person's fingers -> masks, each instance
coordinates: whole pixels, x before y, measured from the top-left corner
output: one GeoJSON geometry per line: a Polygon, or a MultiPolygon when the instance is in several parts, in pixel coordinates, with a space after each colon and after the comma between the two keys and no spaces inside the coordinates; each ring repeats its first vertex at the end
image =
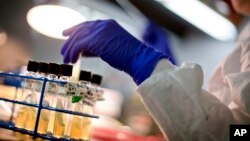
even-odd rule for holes
{"type": "Polygon", "coordinates": [[[68,40],[64,45],[62,49],[62,54],[64,57],[64,63],[68,63],[71,62],[71,52],[74,52],[76,49],[74,46],[75,43],[79,42],[78,39],[78,37],[82,34],[80,33],[76,34],[78,35],[72,36],[72,39],[68,40]]]}
{"type": "Polygon", "coordinates": [[[85,39],[82,39],[81,42],[78,42],[73,45],[73,46],[71,47],[75,49],[71,51],[69,55],[70,55],[70,62],[74,63],[78,60],[79,56],[82,51],[82,50],[86,50],[84,48],[85,43],[85,39]]]}
{"type": "Polygon", "coordinates": [[[78,37],[82,37],[82,38],[86,36],[90,33],[90,29],[92,25],[91,22],[86,22],[83,24],[79,25],[76,27],[74,28],[76,28],[70,36],[70,37],[64,44],[61,50],[61,54],[64,55],[66,51],[67,53],[68,49],[69,51],[71,46],[72,47],[74,43],[79,41],[82,40],[78,37]]]}
{"type": "Polygon", "coordinates": [[[88,53],[87,55],[95,55],[96,57],[95,52],[91,52],[91,42],[95,42],[93,40],[94,35],[91,34],[91,31],[86,30],[86,32],[82,32],[82,33],[79,38],[78,41],[73,44],[72,48],[73,48],[71,52],[70,53],[70,59],[72,63],[75,63],[79,57],[79,54],[82,53],[86,55],[86,52],[88,53]]]}
{"type": "MultiPolygon", "coordinates": [[[[79,58],[80,57],[82,56],[89,57],[96,57],[97,55],[96,54],[91,52],[87,50],[85,49],[87,48],[82,47],[80,48],[78,47],[77,50],[72,51],[70,54],[70,59],[71,61],[69,62],[75,63],[79,58]],[[80,55],[81,53],[81,56],[80,55]]],[[[79,45],[75,45],[77,46],[79,45]]]]}
{"type": "Polygon", "coordinates": [[[89,22],[80,23],[67,29],[66,29],[62,32],[63,36],[71,36],[71,34],[72,34],[76,31],[82,30],[82,28],[86,28],[92,25],[92,22],[91,21],[89,22]]]}
{"type": "Polygon", "coordinates": [[[66,51],[68,48],[68,44],[70,44],[70,41],[68,39],[63,45],[61,48],[61,52],[60,50],[61,55],[64,55],[66,51]]]}
{"type": "Polygon", "coordinates": [[[76,35],[72,35],[74,36],[72,40],[69,42],[72,42],[68,45],[67,49],[68,48],[64,53],[64,57],[65,57],[64,59],[65,63],[72,62],[70,63],[75,63],[79,57],[79,54],[83,51],[88,51],[86,47],[88,46],[88,44],[93,40],[91,40],[93,36],[91,36],[91,32],[88,27],[88,26],[86,27],[89,29],[82,28],[83,30],[77,34],[76,35]]]}
{"type": "Polygon", "coordinates": [[[74,52],[72,53],[75,55],[71,56],[71,63],[74,63],[79,59],[81,51],[80,53],[80,51],[78,52],[74,52]]]}
{"type": "Polygon", "coordinates": [[[63,63],[67,64],[67,63],[71,62],[70,61],[68,56],[64,56],[63,59],[63,63]]]}
{"type": "Polygon", "coordinates": [[[69,36],[80,27],[82,23],[75,25],[69,28],[64,30],[62,33],[63,36],[69,36]]]}
{"type": "Polygon", "coordinates": [[[79,34],[80,36],[80,33],[76,32],[71,36],[70,37],[63,45],[61,49],[61,55],[65,55],[65,51],[66,52],[70,50],[70,47],[72,47],[72,45],[76,40],[77,38],[75,37],[79,34]]]}

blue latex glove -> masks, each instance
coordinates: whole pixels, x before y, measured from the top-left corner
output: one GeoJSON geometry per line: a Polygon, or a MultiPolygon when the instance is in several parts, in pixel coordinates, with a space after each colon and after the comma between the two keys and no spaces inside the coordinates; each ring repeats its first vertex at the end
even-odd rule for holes
{"type": "Polygon", "coordinates": [[[80,53],[84,56],[98,56],[105,61],[111,66],[127,73],[132,77],[137,84],[139,84],[149,77],[155,66],[158,61],[166,56],[161,52],[159,52],[152,48],[147,47],[147,46],[138,40],[121,27],[118,23],[113,20],[99,20],[93,21],[85,22],[73,27],[66,30],[63,33],[64,36],[70,36],[70,38],[66,41],[61,50],[61,52],[64,58],[64,62],[67,63],[71,62],[74,63],[76,62],[80,53]]]}
{"type": "Polygon", "coordinates": [[[176,62],[171,51],[169,47],[169,43],[167,35],[164,31],[163,29],[162,29],[154,23],[152,21],[148,21],[147,25],[142,37],[143,41],[149,46],[150,46],[162,52],[167,56],[168,56],[169,60],[174,64],[176,64],[176,62]]]}

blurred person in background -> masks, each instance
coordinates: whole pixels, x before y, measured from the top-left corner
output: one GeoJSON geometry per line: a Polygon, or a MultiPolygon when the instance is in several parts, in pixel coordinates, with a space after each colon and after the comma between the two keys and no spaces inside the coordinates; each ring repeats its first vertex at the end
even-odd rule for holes
{"type": "Polygon", "coordinates": [[[13,38],[8,37],[8,36],[5,31],[0,31],[0,71],[6,72],[11,71],[17,71],[21,67],[27,64],[29,57],[28,53],[23,46],[25,46],[17,40],[13,38]]]}
{"type": "MultiPolygon", "coordinates": [[[[30,41],[30,32],[29,27],[26,21],[26,14],[28,10],[31,6],[29,4],[31,0],[27,0],[23,1],[19,0],[0,0],[0,11],[0,72],[19,72],[21,67],[27,64],[30,57],[29,55],[28,48],[30,41]]],[[[1,77],[0,82],[0,97],[3,98],[14,99],[15,87],[4,86],[6,85],[15,86],[20,86],[20,81],[16,81],[14,79],[7,77],[5,78],[1,77]]],[[[0,120],[9,120],[11,113],[11,104],[0,101],[0,120]]],[[[1,139],[3,139],[2,136],[1,134],[1,139]]]]}
{"type": "Polygon", "coordinates": [[[28,63],[29,57],[28,47],[30,42],[30,29],[27,23],[26,18],[26,14],[32,5],[32,4],[31,0],[24,1],[16,0],[1,0],[0,11],[0,71],[18,71],[18,69],[22,66],[26,65],[28,63]]]}
{"type": "MultiPolygon", "coordinates": [[[[250,124],[250,53],[250,26],[247,26],[238,39],[238,47],[217,67],[210,80],[209,91],[202,89],[203,81],[203,73],[201,67],[197,64],[184,62],[180,67],[173,65],[170,61],[169,56],[153,46],[139,41],[125,30],[113,20],[98,20],[96,21],[89,21],[75,26],[64,31],[63,34],[70,37],[65,43],[61,51],[65,63],[75,63],[80,53],[84,56],[97,56],[113,67],[126,73],[132,77],[135,83],[139,86],[137,90],[144,104],[151,114],[167,140],[172,141],[229,141],[229,124],[250,124]]],[[[240,13],[250,15],[250,1],[246,0],[232,0],[235,9],[240,13]]]]}

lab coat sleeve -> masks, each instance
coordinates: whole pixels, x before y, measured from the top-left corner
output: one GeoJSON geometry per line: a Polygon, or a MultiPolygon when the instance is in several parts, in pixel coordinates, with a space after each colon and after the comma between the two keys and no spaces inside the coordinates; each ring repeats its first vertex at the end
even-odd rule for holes
{"type": "Polygon", "coordinates": [[[247,41],[243,42],[240,44],[241,52],[240,62],[241,68],[241,72],[245,72],[250,71],[250,41],[247,41]]]}
{"type": "Polygon", "coordinates": [[[225,75],[225,78],[229,88],[232,99],[232,103],[236,105],[235,106],[231,106],[229,107],[233,110],[233,114],[235,119],[238,124],[250,124],[250,94],[249,96],[250,90],[250,40],[242,42],[241,43],[239,48],[241,49],[240,58],[240,72],[228,74],[229,75],[225,75]]]}
{"type": "Polygon", "coordinates": [[[248,123],[245,124],[249,124],[250,122],[250,94],[249,96],[250,88],[250,71],[245,71],[247,72],[236,73],[228,75],[226,77],[227,80],[229,85],[231,96],[232,94],[233,101],[238,107],[248,115],[248,123]]]}
{"type": "Polygon", "coordinates": [[[202,90],[203,76],[202,70],[199,65],[190,63],[185,63],[180,67],[176,67],[170,64],[167,60],[164,59],[159,61],[154,71],[149,78],[142,83],[137,90],[143,102],[162,131],[166,138],[170,141],[226,141],[228,138],[229,125],[233,120],[231,111],[224,105],[207,91],[202,90]]]}
{"type": "Polygon", "coordinates": [[[226,80],[225,76],[229,74],[236,73],[240,72],[241,68],[241,60],[240,62],[241,54],[241,49],[240,47],[236,47],[231,53],[216,67],[209,80],[208,85],[208,91],[210,92],[219,99],[226,105],[227,105],[231,104],[232,100],[232,98],[230,94],[230,91],[227,80],[226,80]]]}
{"type": "Polygon", "coordinates": [[[233,52],[228,55],[225,59],[215,70],[210,79],[209,84],[208,90],[230,108],[233,114],[234,118],[236,124],[250,124],[250,94],[249,96],[250,88],[249,90],[250,84],[250,22],[244,29],[241,33],[239,37],[236,45],[237,45],[233,52]]]}

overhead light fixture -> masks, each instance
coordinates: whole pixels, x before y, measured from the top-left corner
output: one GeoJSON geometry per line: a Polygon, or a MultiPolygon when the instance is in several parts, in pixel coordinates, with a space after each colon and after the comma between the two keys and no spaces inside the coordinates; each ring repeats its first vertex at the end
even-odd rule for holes
{"type": "Polygon", "coordinates": [[[195,26],[209,35],[219,40],[225,41],[234,40],[237,34],[237,30],[234,24],[224,17],[200,1],[198,0],[156,0],[159,2],[171,11],[195,26]]]}
{"type": "Polygon", "coordinates": [[[60,39],[66,39],[66,37],[62,36],[62,31],[70,27],[80,23],[86,21],[86,20],[81,14],[74,10],[66,7],[55,5],[40,5],[42,6],[38,6],[34,7],[28,11],[27,16],[27,20],[29,25],[38,32],[50,37],[60,39]]]}

